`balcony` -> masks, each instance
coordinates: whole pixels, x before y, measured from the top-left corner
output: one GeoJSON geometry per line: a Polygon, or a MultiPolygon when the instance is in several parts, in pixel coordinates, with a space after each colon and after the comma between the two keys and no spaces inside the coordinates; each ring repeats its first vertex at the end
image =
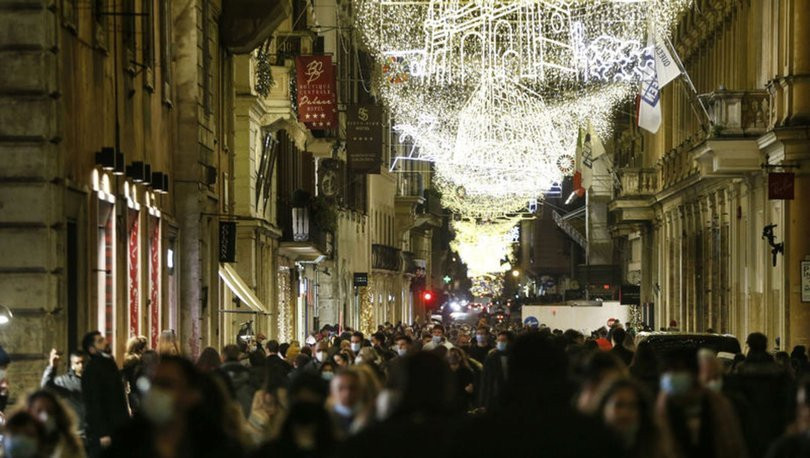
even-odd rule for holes
{"type": "Polygon", "coordinates": [[[424,200],[424,192],[423,175],[419,172],[403,172],[397,174],[397,198],[410,198],[420,201],[424,200]]]}
{"type": "Polygon", "coordinates": [[[372,244],[372,269],[385,270],[395,272],[399,272],[402,264],[402,260],[400,256],[400,250],[389,246],[377,244],[372,244]]]}
{"type": "Polygon", "coordinates": [[[717,91],[707,94],[705,98],[708,113],[713,126],[710,138],[736,136],[757,137],[765,133],[769,124],[770,100],[768,92],[764,90],[742,91],[729,91],[721,87],[717,91]]]}
{"type": "Polygon", "coordinates": [[[619,183],[614,192],[614,198],[608,206],[611,224],[614,234],[623,230],[634,230],[630,227],[623,227],[622,223],[633,223],[653,221],[654,216],[653,203],[655,194],[659,191],[657,169],[637,168],[628,168],[619,170],[619,183]]]}
{"type": "Polygon", "coordinates": [[[279,252],[295,260],[310,261],[315,261],[331,255],[332,251],[330,233],[321,229],[312,218],[312,210],[307,207],[293,207],[287,209],[281,222],[283,226],[283,234],[279,252]]]}
{"type": "Polygon", "coordinates": [[[759,90],[745,91],[728,91],[722,88],[705,96],[708,111],[712,124],[712,129],[705,142],[689,152],[697,165],[701,177],[719,177],[740,176],[760,170],[762,159],[756,139],[767,131],[770,121],[770,100],[768,92],[759,90]]]}
{"type": "Polygon", "coordinates": [[[628,168],[619,171],[619,175],[621,187],[616,190],[616,198],[634,198],[654,195],[658,190],[658,173],[656,169],[628,168]]]}

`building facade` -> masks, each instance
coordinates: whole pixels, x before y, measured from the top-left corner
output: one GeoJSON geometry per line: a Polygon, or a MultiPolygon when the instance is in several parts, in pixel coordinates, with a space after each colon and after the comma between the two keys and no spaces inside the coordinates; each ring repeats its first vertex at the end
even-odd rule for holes
{"type": "Polygon", "coordinates": [[[765,332],[778,349],[807,343],[810,338],[810,308],[800,297],[800,265],[810,253],[810,243],[805,233],[808,222],[810,140],[806,134],[810,114],[810,83],[807,78],[810,62],[808,19],[810,3],[800,0],[754,2],[733,0],[697,1],[679,23],[673,43],[698,93],[694,94],[683,77],[664,88],[661,94],[663,116],[660,130],[654,135],[641,131],[627,118],[611,143],[618,184],[609,206],[611,227],[623,268],[623,282],[641,286],[641,298],[653,311],[655,327],[667,327],[673,319],[681,330],[729,332],[741,337],[753,331],[765,332]],[[793,199],[769,199],[769,175],[773,172],[793,172],[793,199]]]}

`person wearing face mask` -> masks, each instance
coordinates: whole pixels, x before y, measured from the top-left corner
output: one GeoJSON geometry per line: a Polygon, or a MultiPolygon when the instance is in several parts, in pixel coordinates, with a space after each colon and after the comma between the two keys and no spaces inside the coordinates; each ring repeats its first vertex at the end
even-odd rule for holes
{"type": "Polygon", "coordinates": [[[372,347],[378,355],[381,360],[385,362],[393,358],[396,355],[385,345],[386,339],[386,335],[382,332],[377,332],[372,335],[371,339],[372,347]]]}
{"type": "Polygon", "coordinates": [[[363,346],[364,340],[364,335],[361,331],[356,331],[351,334],[350,340],[350,349],[355,355],[358,354],[363,346]]]}
{"type": "Polygon", "coordinates": [[[329,345],[324,339],[316,344],[313,352],[313,356],[309,363],[305,366],[305,370],[309,371],[318,375],[321,371],[321,366],[329,360],[328,352],[329,348],[329,345]]]}
{"type": "Polygon", "coordinates": [[[653,417],[653,406],[648,394],[643,387],[631,379],[622,378],[615,381],[605,389],[597,410],[599,419],[603,421],[606,427],[612,431],[620,438],[626,452],[626,458],[652,458],[665,457],[668,449],[653,417]]]}
{"type": "Polygon", "coordinates": [[[469,357],[483,364],[485,362],[487,354],[494,348],[490,342],[490,338],[488,328],[481,326],[476,331],[475,338],[475,342],[468,352],[469,357]]]}
{"type": "Polygon", "coordinates": [[[398,335],[395,339],[395,347],[397,355],[400,358],[405,356],[412,351],[413,344],[412,340],[409,336],[405,335],[398,335]]]}
{"type": "Polygon", "coordinates": [[[46,388],[58,394],[62,399],[66,401],[76,416],[77,431],[82,440],[86,437],[84,432],[85,428],[85,418],[84,405],[82,399],[81,379],[84,367],[85,359],[84,353],[80,350],[75,350],[71,352],[69,357],[70,365],[66,373],[56,376],[57,370],[60,359],[59,355],[56,349],[52,349],[49,358],[49,364],[44,371],[40,384],[41,388],[46,388]]]}
{"type": "Polygon", "coordinates": [[[82,341],[82,348],[89,357],[82,374],[82,394],[85,408],[87,448],[88,455],[92,457],[99,455],[102,449],[110,446],[113,433],[123,426],[129,420],[129,412],[122,378],[117,365],[110,353],[109,345],[105,337],[98,331],[93,331],[86,334],[82,341]]]}
{"type": "Polygon", "coordinates": [[[328,414],[321,404],[310,402],[297,402],[291,405],[290,410],[281,427],[281,432],[278,438],[267,443],[254,452],[251,456],[255,458],[275,457],[294,458],[317,458],[333,455],[337,442],[333,427],[328,414]]]}
{"type": "Polygon", "coordinates": [[[45,434],[43,425],[37,418],[29,413],[25,410],[21,410],[9,416],[5,424],[4,431],[0,448],[3,452],[4,458],[45,458],[48,456],[44,451],[42,446],[45,434]]]}
{"type": "Polygon", "coordinates": [[[357,413],[357,406],[359,402],[360,392],[360,379],[358,373],[352,370],[341,370],[335,375],[330,384],[330,396],[328,401],[329,411],[335,425],[339,438],[344,438],[350,435],[357,413]]]}
{"type": "Polygon", "coordinates": [[[449,350],[454,347],[445,337],[445,331],[444,327],[440,324],[436,324],[431,330],[431,341],[423,346],[423,350],[430,351],[435,349],[439,346],[443,346],[449,350]]]}
{"type": "Polygon", "coordinates": [[[54,393],[44,390],[40,390],[28,396],[26,404],[27,411],[42,423],[44,432],[41,448],[47,456],[63,458],[84,458],[85,452],[81,439],[75,432],[74,422],[66,408],[54,393]]]}
{"type": "Polygon", "coordinates": [[[678,349],[668,353],[664,358],[660,384],[660,392],[656,408],[656,413],[664,435],[671,440],[673,456],[679,458],[701,457],[718,458],[747,457],[748,452],[743,439],[738,419],[730,403],[723,395],[701,387],[698,380],[698,362],[696,349],[678,349]]]}
{"type": "Polygon", "coordinates": [[[148,458],[215,457],[239,458],[243,456],[242,440],[246,439],[243,435],[238,407],[234,406],[222,381],[212,374],[206,375],[199,372],[189,360],[175,355],[162,355],[151,377],[139,380],[138,387],[143,393],[142,409],[113,439],[111,447],[105,450],[105,457],[116,458],[148,458]]]}
{"type": "Polygon", "coordinates": [[[496,344],[496,348],[490,351],[485,360],[482,378],[479,400],[479,404],[489,410],[495,408],[505,386],[507,381],[508,361],[508,354],[510,342],[513,340],[512,333],[508,331],[502,331],[498,333],[496,344]]]}

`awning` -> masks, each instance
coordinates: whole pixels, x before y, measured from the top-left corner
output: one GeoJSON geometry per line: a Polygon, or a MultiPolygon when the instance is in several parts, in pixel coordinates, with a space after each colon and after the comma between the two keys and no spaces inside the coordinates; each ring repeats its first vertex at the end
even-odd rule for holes
{"type": "Polygon", "coordinates": [[[229,265],[224,263],[220,263],[219,272],[219,276],[231,291],[236,296],[251,309],[259,313],[265,313],[266,309],[250,287],[245,283],[235,269],[229,265]]]}

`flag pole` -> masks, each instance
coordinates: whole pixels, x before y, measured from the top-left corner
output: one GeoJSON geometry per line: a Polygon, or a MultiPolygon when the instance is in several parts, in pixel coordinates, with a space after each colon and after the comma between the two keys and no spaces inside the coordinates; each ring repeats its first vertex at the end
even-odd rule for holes
{"type": "MultiPolygon", "coordinates": [[[[673,57],[681,72],[682,77],[686,82],[688,86],[688,90],[685,91],[689,97],[693,111],[694,111],[698,118],[704,118],[708,123],[709,129],[713,123],[703,102],[700,98],[692,81],[677,51],[671,42],[668,36],[664,35],[665,44],[671,52],[673,57]],[[696,105],[700,107],[700,112],[696,109],[696,105]]],[[[707,123],[701,120],[701,124],[708,133],[707,123]]]]}

